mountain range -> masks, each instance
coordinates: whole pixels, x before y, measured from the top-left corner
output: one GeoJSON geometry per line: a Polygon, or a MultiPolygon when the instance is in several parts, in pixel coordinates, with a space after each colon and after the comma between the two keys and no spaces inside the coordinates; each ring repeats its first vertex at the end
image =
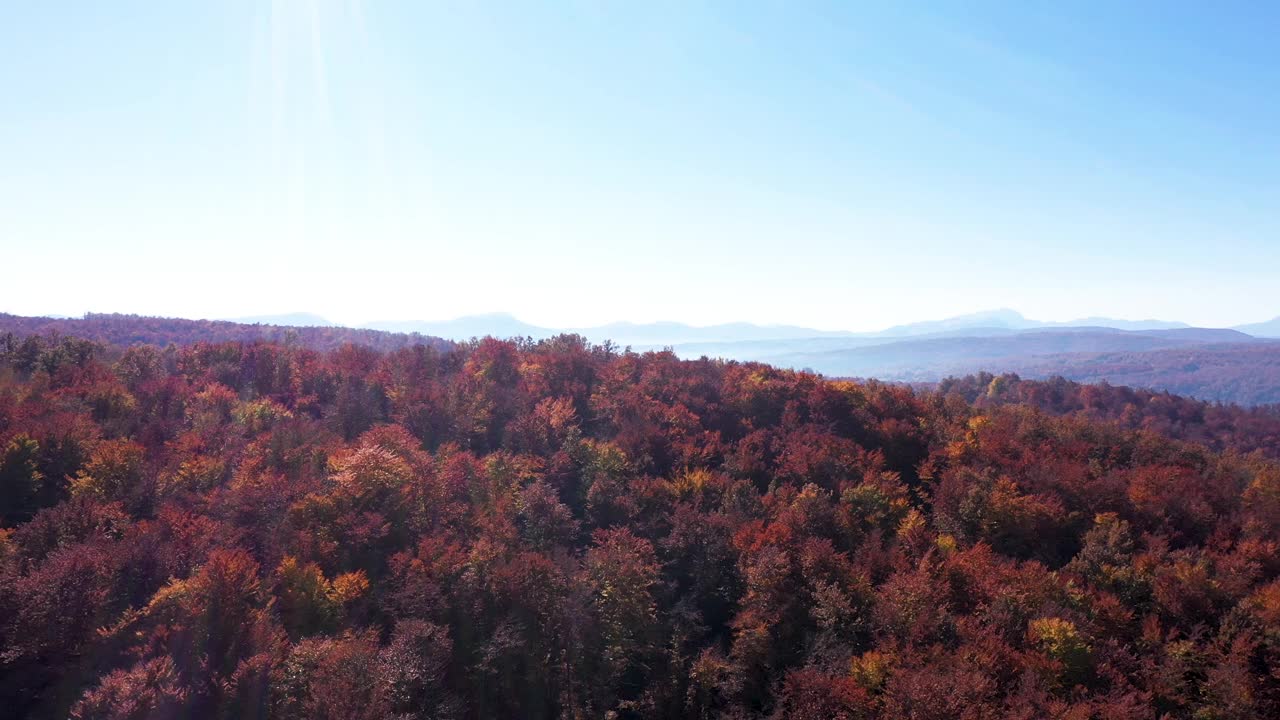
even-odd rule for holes
{"type": "Polygon", "coordinates": [[[1256,337],[1280,338],[1280,316],[1267,321],[1237,326],[1234,329],[1256,337]]]}
{"type": "MultiPolygon", "coordinates": [[[[998,309],[894,326],[879,331],[863,332],[817,329],[793,325],[763,325],[739,322],[700,326],[668,321],[647,323],[617,322],[595,326],[554,328],[527,323],[508,313],[479,314],[439,321],[372,321],[356,327],[402,333],[416,333],[454,340],[466,340],[476,337],[525,337],[541,339],[564,333],[579,334],[594,342],[611,341],[621,346],[656,347],[694,343],[719,343],[846,338],[878,339],[949,335],[993,336],[1010,332],[1041,329],[1094,328],[1135,331],[1193,329],[1188,323],[1153,319],[1131,320],[1102,317],[1090,317],[1069,321],[1041,321],[1027,318],[1013,309],[998,309]]],[[[298,312],[280,315],[267,315],[233,319],[234,322],[289,326],[335,326],[339,325],[313,313],[298,312]]],[[[1280,337],[1280,316],[1269,321],[1238,326],[1232,329],[1257,337],[1280,337]]]]}
{"type": "Polygon", "coordinates": [[[470,316],[442,322],[369,322],[366,328],[463,340],[481,336],[545,338],[567,332],[637,350],[671,349],[681,357],[755,361],[842,377],[872,377],[890,381],[929,382],[976,372],[1014,372],[1028,378],[1059,376],[1085,382],[1107,382],[1176,392],[1205,400],[1251,405],[1280,403],[1280,331],[1280,318],[1231,328],[1203,328],[1176,321],[1089,317],[1063,322],[1033,320],[1012,309],[1000,309],[900,325],[873,332],[829,331],[791,325],[766,326],[742,322],[699,327],[675,322],[636,323],[622,322],[590,327],[552,328],[529,324],[507,313],[470,316]]]}
{"type": "Polygon", "coordinates": [[[1007,309],[897,326],[876,332],[825,331],[797,326],[732,323],[699,327],[675,322],[639,323],[621,322],[582,328],[548,328],[527,323],[507,313],[470,316],[442,322],[373,322],[357,328],[343,327],[311,313],[255,316],[234,321],[193,321],[118,315],[88,315],[82,319],[26,318],[0,315],[0,334],[7,330],[20,335],[53,332],[115,342],[170,342],[275,339],[293,336],[306,345],[325,349],[352,342],[388,349],[426,342],[441,347],[478,337],[546,339],[563,333],[577,334],[596,344],[607,342],[639,351],[670,349],[680,357],[762,362],[781,367],[808,369],[832,377],[861,377],[900,382],[929,383],[978,372],[1015,373],[1030,379],[1060,376],[1084,382],[1106,382],[1174,392],[1201,399],[1248,405],[1280,403],[1280,319],[1231,328],[1201,328],[1170,321],[1087,318],[1070,322],[1040,322],[1007,309]]]}
{"type": "Polygon", "coordinates": [[[493,313],[465,317],[444,321],[383,321],[366,323],[363,327],[394,332],[413,332],[456,340],[464,340],[483,336],[546,338],[565,333],[581,335],[594,342],[610,341],[618,345],[651,346],[657,347],[690,342],[726,342],[773,339],[798,339],[820,337],[855,337],[855,333],[843,331],[827,331],[788,325],[759,325],[743,322],[699,326],[667,321],[648,323],[619,322],[587,327],[550,328],[526,323],[507,313],[493,313]]]}

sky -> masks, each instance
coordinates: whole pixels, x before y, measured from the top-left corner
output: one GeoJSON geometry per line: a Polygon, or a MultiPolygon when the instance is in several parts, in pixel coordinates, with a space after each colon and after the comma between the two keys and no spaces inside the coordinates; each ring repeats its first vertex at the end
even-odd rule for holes
{"type": "Polygon", "coordinates": [[[504,311],[546,326],[581,326],[619,320],[746,321],[862,331],[1001,306],[1047,321],[1096,316],[1174,319],[1210,327],[1261,321],[1280,311],[1280,3],[1180,2],[462,2],[326,0],[95,3],[44,0],[0,6],[0,313],[79,315],[87,311],[220,318],[307,310],[347,324],[504,311]]]}

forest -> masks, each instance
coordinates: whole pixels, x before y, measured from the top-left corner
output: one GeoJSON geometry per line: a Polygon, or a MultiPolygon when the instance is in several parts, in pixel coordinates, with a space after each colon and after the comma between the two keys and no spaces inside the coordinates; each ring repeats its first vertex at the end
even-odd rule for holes
{"type": "Polygon", "coordinates": [[[981,374],[923,387],[835,380],[755,363],[679,359],[669,352],[634,353],[567,334],[540,341],[410,342],[374,347],[317,327],[313,337],[179,337],[231,330],[212,325],[154,329],[165,337],[78,337],[41,328],[0,336],[0,710],[10,717],[101,719],[236,718],[579,718],[1242,719],[1280,716],[1280,415],[1124,388],[981,374]]]}
{"type": "Polygon", "coordinates": [[[171,343],[186,345],[197,342],[264,341],[300,345],[319,350],[334,350],[345,344],[357,344],[384,351],[388,351],[421,344],[443,349],[453,345],[448,340],[411,333],[400,333],[335,326],[302,327],[227,321],[155,317],[114,313],[87,313],[81,318],[59,318],[24,316],[0,313],[0,335],[12,335],[15,339],[33,336],[68,335],[109,345],[128,345],[138,343],[164,346],[171,343]]]}

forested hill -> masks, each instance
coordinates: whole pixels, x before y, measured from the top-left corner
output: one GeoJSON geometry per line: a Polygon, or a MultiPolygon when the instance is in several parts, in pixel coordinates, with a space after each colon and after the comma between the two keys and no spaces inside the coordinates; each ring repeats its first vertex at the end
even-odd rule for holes
{"type": "Polygon", "coordinates": [[[326,353],[300,343],[224,342],[119,348],[42,335],[0,353],[0,703],[13,718],[186,718],[1272,718],[1280,716],[1280,466],[1263,456],[1208,448],[1267,449],[1267,441],[1219,437],[1271,426],[1216,418],[1244,411],[1134,396],[985,375],[933,390],[840,381],[754,364],[680,360],[670,353],[621,353],[568,336],[525,344],[483,339],[444,351],[422,343],[384,352],[347,344],[326,353]]]}
{"type": "Polygon", "coordinates": [[[1060,377],[1042,381],[1026,380],[1014,374],[995,376],[983,373],[920,387],[936,390],[946,395],[958,395],[979,409],[996,405],[1027,405],[1054,415],[1066,415],[1087,420],[1114,423],[1125,430],[1146,430],[1170,438],[1196,442],[1213,449],[1249,453],[1256,452],[1280,460],[1280,404],[1245,407],[1203,401],[1163,392],[1107,384],[1085,384],[1072,382],[1060,377]]]}
{"type": "Polygon", "coordinates": [[[138,343],[163,346],[170,343],[184,345],[200,342],[250,342],[254,341],[291,342],[316,350],[333,350],[344,344],[361,344],[384,352],[423,343],[442,350],[453,345],[448,340],[413,333],[398,333],[333,326],[288,326],[209,320],[193,320],[120,314],[89,313],[82,318],[29,317],[0,313],[0,337],[9,332],[19,338],[53,333],[78,337],[112,345],[127,345],[138,343]]]}

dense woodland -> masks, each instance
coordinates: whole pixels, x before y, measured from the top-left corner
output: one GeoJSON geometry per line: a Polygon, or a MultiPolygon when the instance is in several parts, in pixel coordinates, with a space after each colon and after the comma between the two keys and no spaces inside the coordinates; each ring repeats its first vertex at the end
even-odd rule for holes
{"type": "Polygon", "coordinates": [[[1274,459],[1280,459],[1280,405],[1241,407],[1192,399],[1168,393],[1108,384],[1081,384],[1058,377],[1042,381],[1027,381],[1012,373],[999,376],[984,373],[962,378],[952,378],[940,383],[920,387],[957,395],[981,409],[995,405],[1029,405],[1054,415],[1069,415],[1076,418],[1114,422],[1126,429],[1151,431],[1170,438],[1198,443],[1215,450],[1229,450],[1241,453],[1257,452],[1274,459]]]}
{"type": "Polygon", "coordinates": [[[71,337],[7,337],[0,352],[0,714],[51,718],[750,718],[1280,718],[1280,465],[1275,464],[1275,415],[1125,390],[978,376],[927,390],[830,380],[755,364],[679,360],[669,353],[632,354],[563,336],[533,344],[484,340],[456,346],[407,346],[385,352],[350,344],[323,351],[292,341],[113,347],[71,337]]]}
{"type": "Polygon", "coordinates": [[[260,341],[277,342],[327,351],[354,343],[382,351],[390,351],[421,344],[445,350],[452,345],[448,340],[411,333],[397,333],[335,326],[307,327],[239,323],[230,321],[180,319],[109,313],[88,313],[82,318],[57,318],[22,316],[0,313],[0,335],[10,334],[17,338],[33,336],[67,335],[111,345],[149,344],[163,346],[171,343],[185,345],[201,342],[251,342],[260,341]]]}

